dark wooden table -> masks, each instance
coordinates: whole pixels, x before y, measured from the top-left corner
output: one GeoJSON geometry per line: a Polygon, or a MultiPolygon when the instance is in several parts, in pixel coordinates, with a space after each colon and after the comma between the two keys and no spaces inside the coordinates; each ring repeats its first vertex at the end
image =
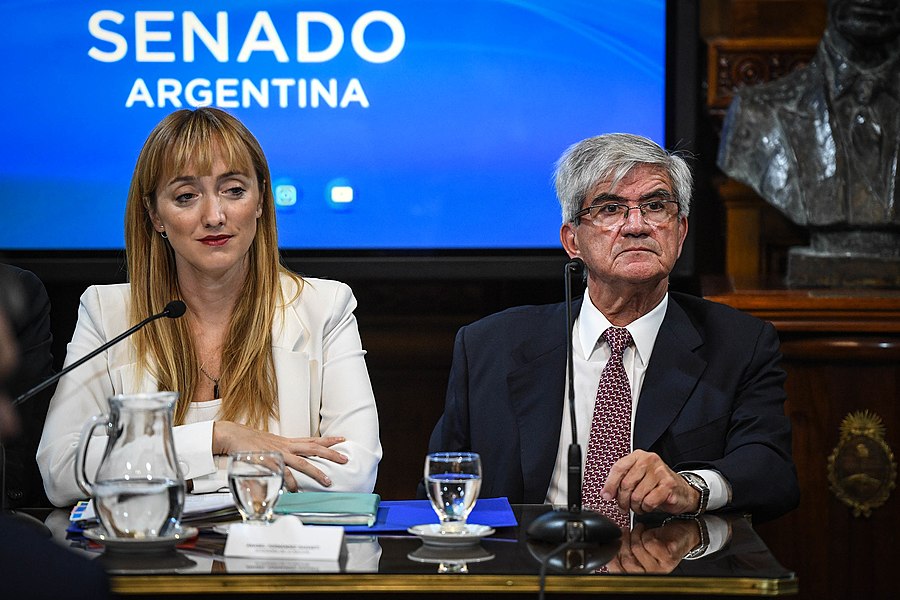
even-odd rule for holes
{"type": "Polygon", "coordinates": [[[108,552],[77,534],[66,533],[68,512],[61,510],[40,514],[59,543],[102,564],[111,575],[113,592],[124,596],[168,598],[235,595],[249,599],[285,595],[330,598],[360,596],[370,599],[395,598],[398,593],[454,598],[462,594],[471,599],[502,594],[503,598],[537,597],[543,587],[547,596],[594,594],[637,597],[736,597],[793,595],[799,590],[796,575],[781,565],[756,534],[747,518],[739,515],[722,516],[732,532],[729,542],[718,552],[691,560],[659,555],[663,545],[651,546],[661,536],[677,547],[681,535],[692,537],[680,546],[693,544],[698,526],[695,522],[642,523],[616,542],[553,553],[554,546],[528,540],[524,526],[548,508],[541,506],[514,506],[519,527],[501,528],[477,545],[461,549],[438,550],[425,546],[418,538],[404,534],[346,536],[346,551],[338,563],[303,563],[225,558],[223,554],[225,537],[204,529],[194,541],[166,554],[150,555],[108,552]]]}

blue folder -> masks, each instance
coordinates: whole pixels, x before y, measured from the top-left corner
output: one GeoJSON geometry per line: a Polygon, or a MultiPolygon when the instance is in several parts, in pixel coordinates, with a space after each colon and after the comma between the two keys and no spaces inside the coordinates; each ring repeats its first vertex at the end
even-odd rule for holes
{"type": "MultiPolygon", "coordinates": [[[[376,523],[370,527],[357,525],[344,527],[346,533],[366,533],[405,532],[412,526],[440,522],[429,500],[406,500],[394,501],[382,500],[379,505],[376,523]]],[[[507,498],[479,498],[473,510],[467,519],[468,523],[500,527],[517,526],[517,521],[507,498]]]]}

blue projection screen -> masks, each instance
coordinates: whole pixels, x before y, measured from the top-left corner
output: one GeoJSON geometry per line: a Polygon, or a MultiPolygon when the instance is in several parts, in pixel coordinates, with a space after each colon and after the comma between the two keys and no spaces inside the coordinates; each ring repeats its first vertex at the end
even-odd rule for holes
{"type": "Polygon", "coordinates": [[[124,203],[134,164],[143,141],[154,125],[172,110],[212,104],[228,110],[249,125],[268,155],[276,192],[280,242],[283,249],[373,250],[558,248],[559,211],[551,181],[553,163],[567,146],[588,136],[615,131],[634,132],[665,142],[665,0],[487,0],[101,1],[38,0],[5,2],[0,9],[6,27],[0,41],[8,90],[0,96],[3,159],[0,163],[0,250],[113,250],[122,248],[124,203]]]}

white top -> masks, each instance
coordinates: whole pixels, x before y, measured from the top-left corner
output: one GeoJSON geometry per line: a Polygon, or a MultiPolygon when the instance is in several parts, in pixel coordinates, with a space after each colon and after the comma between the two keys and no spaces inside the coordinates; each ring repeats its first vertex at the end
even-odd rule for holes
{"type": "MultiPolygon", "coordinates": [[[[227,479],[222,479],[222,472],[227,474],[228,462],[228,457],[216,455],[214,459],[216,466],[216,472],[208,475],[195,477],[193,481],[193,492],[198,493],[202,492],[224,491],[228,490],[227,479]]],[[[188,425],[205,422],[213,422],[219,420],[219,411],[222,404],[221,398],[208,401],[198,402],[191,402],[184,419],[184,425],[188,425]]]]}
{"type": "MultiPolygon", "coordinates": [[[[306,458],[329,476],[334,484],[327,489],[303,474],[293,473],[302,490],[372,492],[375,484],[378,463],[382,455],[376,407],[355,317],[356,301],[349,287],[339,282],[309,278],[298,298],[276,313],[273,325],[273,360],[278,389],[278,419],[269,420],[269,432],[289,437],[342,436],[348,441],[332,447],[349,458],[343,465],[315,457],[306,458]]],[[[110,395],[157,391],[158,384],[148,372],[138,377],[134,346],[128,338],[61,378],[51,402],[36,457],[50,502],[63,507],[85,498],[74,478],[75,455],[83,424],[92,416],[108,412],[107,399],[110,395]]],[[[71,363],[128,329],[129,284],[92,286],[82,295],[76,328],[67,350],[66,365],[71,363]]],[[[210,403],[199,403],[184,424],[173,428],[176,451],[184,478],[193,480],[195,493],[212,491],[226,486],[225,463],[212,455],[212,429],[219,410],[210,403]]],[[[104,428],[97,428],[89,446],[86,473],[95,473],[105,448],[104,428]]],[[[292,298],[295,287],[291,279],[283,275],[281,281],[287,299],[292,298]]]]}
{"type": "MultiPolygon", "coordinates": [[[[573,327],[573,362],[576,418],[578,442],[582,449],[582,473],[584,468],[593,413],[600,376],[610,356],[609,344],[599,338],[611,324],[586,296],[573,327]]],[[[635,343],[627,347],[623,355],[623,364],[631,384],[632,400],[632,437],[637,406],[646,371],[668,304],[668,293],[656,307],[626,327],[635,343]]],[[[568,448],[571,443],[571,428],[568,403],[568,387],[567,383],[563,405],[563,416],[557,457],[547,495],[546,502],[559,506],[568,505],[567,488],[568,448]]],[[[706,481],[710,488],[709,511],[726,505],[728,492],[724,478],[715,470],[694,470],[706,481]]]]}
{"type": "Polygon", "coordinates": [[[222,399],[216,399],[214,400],[199,402],[192,402],[189,407],[184,419],[184,424],[191,424],[206,421],[213,421],[218,420],[219,410],[222,404],[222,399]]]}

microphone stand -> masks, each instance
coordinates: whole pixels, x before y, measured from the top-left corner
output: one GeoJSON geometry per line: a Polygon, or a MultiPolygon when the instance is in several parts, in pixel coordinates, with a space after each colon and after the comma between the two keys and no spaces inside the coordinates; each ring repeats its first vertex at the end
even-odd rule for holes
{"type": "Polygon", "coordinates": [[[181,301],[176,300],[168,303],[162,312],[148,317],[113,339],[107,342],[83,357],[19,396],[12,402],[13,406],[18,406],[57,381],[63,376],[131,335],[151,322],[164,317],[176,319],[180,317],[186,312],[186,305],[181,301]]]}
{"type": "Polygon", "coordinates": [[[565,283],[568,396],[572,441],[568,449],[568,469],[567,510],[555,510],[544,514],[534,520],[529,526],[527,532],[530,537],[537,540],[554,543],[603,543],[619,538],[622,532],[615,523],[606,517],[596,512],[582,509],[582,472],[581,449],[578,443],[574,395],[573,348],[572,330],[574,325],[572,315],[571,273],[583,273],[584,262],[576,257],[565,265],[564,279],[565,283]]]}
{"type": "MultiPolygon", "coordinates": [[[[568,483],[567,487],[568,511],[576,514],[581,512],[582,502],[582,468],[581,451],[577,436],[577,426],[574,399],[573,334],[574,320],[572,316],[572,306],[571,275],[575,273],[582,274],[584,266],[582,259],[574,259],[567,263],[565,267],[566,338],[568,386],[568,397],[571,432],[572,438],[568,451],[568,483]]],[[[573,541],[570,536],[567,536],[568,541],[573,541]]]]}

